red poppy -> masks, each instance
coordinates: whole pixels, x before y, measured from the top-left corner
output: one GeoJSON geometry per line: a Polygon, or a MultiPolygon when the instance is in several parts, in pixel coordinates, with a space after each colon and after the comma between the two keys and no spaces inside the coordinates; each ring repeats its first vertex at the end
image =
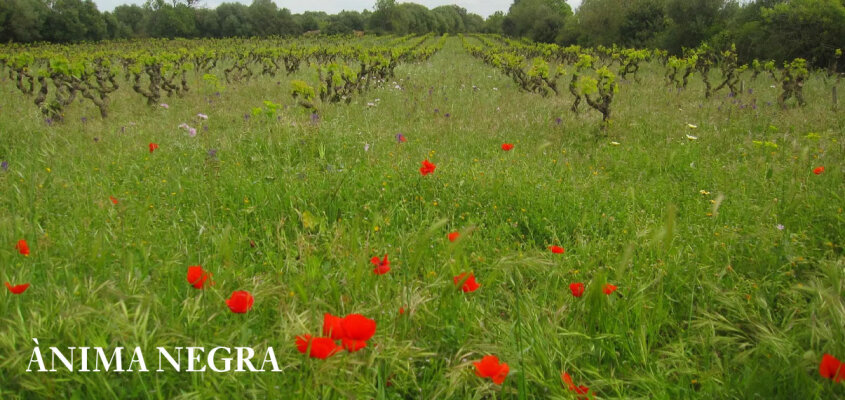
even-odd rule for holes
{"type": "Polygon", "coordinates": [[[459,285],[462,281],[461,290],[466,293],[476,291],[480,286],[476,281],[473,273],[469,273],[467,278],[467,273],[462,273],[459,275],[454,277],[453,280],[455,285],[459,285]]]}
{"type": "Polygon", "coordinates": [[[832,380],[837,383],[841,381],[845,380],[845,364],[830,354],[824,354],[819,367],[819,371],[822,377],[832,380]]]}
{"type": "Polygon", "coordinates": [[[329,337],[333,340],[339,340],[344,337],[344,333],[341,322],[342,322],[342,318],[332,315],[328,313],[324,313],[324,318],[322,331],[324,336],[329,337]]]}
{"type": "MultiPolygon", "coordinates": [[[[588,395],[589,389],[588,387],[582,385],[580,386],[576,386],[573,381],[571,377],[567,372],[563,372],[561,376],[562,380],[566,383],[569,390],[579,395],[588,395]]],[[[588,396],[578,396],[578,400],[584,399],[588,399],[588,396]]]]}
{"type": "Polygon", "coordinates": [[[448,238],[450,242],[452,242],[456,241],[459,237],[460,236],[459,232],[455,231],[457,232],[452,232],[448,234],[448,238]]]}
{"type": "Polygon", "coordinates": [[[509,371],[509,366],[505,363],[500,363],[498,358],[493,355],[483,356],[480,362],[472,362],[476,369],[476,375],[483,378],[491,378],[495,384],[501,385],[507,376],[509,371]]]}
{"type": "Polygon", "coordinates": [[[514,145],[509,143],[505,143],[501,145],[501,149],[505,151],[509,151],[513,149],[514,147],[514,145]]]}
{"type": "Polygon", "coordinates": [[[16,247],[20,254],[27,256],[30,254],[30,250],[28,245],[26,241],[22,239],[17,242],[16,247]]]}
{"type": "Polygon", "coordinates": [[[308,334],[296,337],[296,342],[297,350],[304,355],[310,346],[309,357],[314,358],[325,359],[339,352],[342,349],[330,338],[325,337],[315,338],[308,334]]]}
{"type": "Polygon", "coordinates": [[[569,286],[573,296],[577,297],[581,297],[583,294],[585,289],[585,285],[584,284],[579,282],[580,283],[571,283],[569,286]]]}
{"type": "Polygon", "coordinates": [[[249,292],[245,291],[234,291],[231,296],[226,302],[231,311],[235,313],[245,313],[251,309],[253,305],[254,301],[253,297],[249,292]]]}
{"type": "Polygon", "coordinates": [[[561,247],[557,246],[549,246],[549,249],[552,253],[557,254],[563,254],[565,253],[565,249],[561,247]]]}
{"type": "Polygon", "coordinates": [[[150,144],[149,142],[149,149],[150,153],[154,152],[155,150],[159,148],[159,145],[151,142],[150,144]]]}
{"type": "Polygon", "coordinates": [[[434,172],[437,166],[433,164],[426,159],[422,162],[422,166],[420,169],[420,173],[424,176],[426,175],[434,172]]]}
{"type": "Polygon", "coordinates": [[[376,328],[376,321],[365,317],[359,314],[349,314],[342,319],[341,324],[344,335],[342,342],[344,348],[351,352],[358,351],[366,346],[366,341],[370,339],[374,335],[376,328]]]}
{"type": "Polygon", "coordinates": [[[199,289],[203,289],[207,280],[208,280],[212,274],[204,270],[203,270],[201,266],[189,266],[187,273],[187,280],[194,288],[199,289]]]}
{"type": "Polygon", "coordinates": [[[14,294],[20,294],[26,291],[30,285],[29,283],[13,286],[8,282],[5,283],[5,284],[9,291],[14,294]]]}
{"type": "Polygon", "coordinates": [[[402,315],[406,314],[404,313],[406,312],[404,307],[400,306],[399,310],[399,314],[402,315]]]}
{"type": "Polygon", "coordinates": [[[118,199],[113,196],[109,196],[110,201],[115,205],[118,204],[118,199]]]}
{"type": "Polygon", "coordinates": [[[822,174],[825,170],[825,167],[823,166],[818,166],[820,167],[816,167],[813,171],[814,174],[818,175],[822,174]]]}
{"type": "Polygon", "coordinates": [[[604,288],[603,289],[604,294],[609,295],[611,294],[619,288],[615,285],[609,284],[605,284],[604,288]]]}
{"type": "Polygon", "coordinates": [[[390,271],[390,263],[388,259],[388,255],[386,253],[384,257],[381,261],[377,256],[372,258],[370,261],[375,267],[373,271],[375,274],[380,275],[384,274],[390,271]]]}

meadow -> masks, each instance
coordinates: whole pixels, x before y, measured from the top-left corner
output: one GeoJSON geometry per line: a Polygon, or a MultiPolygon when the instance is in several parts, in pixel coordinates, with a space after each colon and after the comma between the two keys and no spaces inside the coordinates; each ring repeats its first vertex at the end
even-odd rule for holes
{"type": "Polygon", "coordinates": [[[569,92],[546,97],[521,91],[510,78],[470,55],[453,36],[428,61],[398,64],[393,77],[347,103],[325,104],[316,117],[290,96],[292,80],[314,80],[307,64],[291,75],[257,76],[241,84],[211,86],[197,74],[189,74],[192,91],[150,107],[126,85],[113,94],[108,119],[89,103],[68,106],[63,122],[49,120],[4,76],[0,88],[0,281],[31,285],[23,294],[0,293],[0,398],[456,398],[845,399],[845,385],[819,375],[824,353],[845,360],[845,184],[845,114],[830,101],[834,80],[813,73],[804,86],[807,106],[778,106],[779,85],[768,76],[743,76],[743,93],[720,92],[705,100],[702,81],[692,78],[686,90],[665,84],[665,68],[656,61],[645,62],[634,78],[619,81],[610,127],[599,130],[601,115],[585,106],[573,114],[569,92]],[[282,372],[29,372],[34,337],[49,359],[48,347],[140,347],[153,354],[156,347],[253,347],[258,355],[273,346],[282,372]],[[363,349],[315,359],[297,351],[296,336],[320,335],[325,315],[360,314],[376,321],[375,333],[363,349]],[[510,366],[502,384],[478,376],[474,364],[489,354],[510,366]],[[248,291],[255,300],[247,313],[232,313],[226,302],[234,291],[248,291]],[[186,280],[188,266],[200,266],[212,275],[201,290],[186,280]],[[454,277],[472,272],[480,287],[468,292],[454,277]],[[370,259],[389,255],[390,271],[377,275],[370,259]],[[437,166],[432,173],[421,174],[424,159],[437,166]],[[15,248],[20,239],[28,242],[29,256],[15,248]],[[572,283],[584,283],[584,292],[575,297],[572,283]],[[269,111],[265,100],[281,106],[269,111]],[[575,387],[561,379],[566,371],[575,387]]]}

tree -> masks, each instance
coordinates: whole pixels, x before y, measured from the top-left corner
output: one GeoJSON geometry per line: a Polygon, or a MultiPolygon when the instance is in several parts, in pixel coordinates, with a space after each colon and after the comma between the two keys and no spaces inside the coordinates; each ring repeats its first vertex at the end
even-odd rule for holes
{"type": "Polygon", "coordinates": [[[42,29],[50,11],[44,3],[38,0],[2,0],[0,3],[0,42],[29,42],[43,40],[42,29]]]}
{"type": "Polygon", "coordinates": [[[248,37],[252,35],[253,29],[249,19],[247,6],[239,3],[224,3],[216,8],[217,16],[220,26],[220,37],[248,37]]]}
{"type": "Polygon", "coordinates": [[[193,9],[183,4],[173,6],[166,4],[159,0],[145,16],[144,24],[150,36],[164,38],[174,38],[179,37],[188,38],[197,36],[196,21],[194,17],[193,9]]]}
{"type": "Polygon", "coordinates": [[[343,11],[336,15],[328,16],[328,22],[325,33],[330,34],[350,34],[354,31],[363,31],[365,28],[365,20],[361,13],[354,11],[343,11]]]}
{"type": "Polygon", "coordinates": [[[619,28],[619,44],[629,47],[641,48],[652,47],[657,47],[657,38],[666,28],[663,0],[637,0],[628,9],[619,28]]]}
{"type": "Polygon", "coordinates": [[[148,10],[135,5],[122,5],[115,8],[113,14],[117,20],[119,25],[123,31],[127,33],[127,36],[120,36],[123,37],[131,37],[135,38],[148,36],[145,24],[144,23],[148,10]]]}
{"type": "Polygon", "coordinates": [[[499,34],[503,33],[502,26],[505,17],[503,11],[496,11],[485,20],[481,32],[486,33],[492,33],[499,34]]]}
{"type": "Polygon", "coordinates": [[[394,31],[394,28],[392,24],[394,17],[396,6],[395,0],[377,0],[373,10],[375,10],[369,20],[368,27],[376,33],[381,34],[394,31]]]}
{"type": "Polygon", "coordinates": [[[275,3],[271,0],[253,0],[252,4],[248,7],[248,18],[253,28],[253,35],[260,36],[278,35],[280,31],[280,19],[279,10],[275,3]]]}
{"type": "Polygon", "coordinates": [[[571,9],[564,0],[515,0],[509,9],[508,13],[502,22],[502,29],[504,34],[516,37],[527,37],[535,41],[546,42],[554,42],[560,29],[563,27],[566,17],[572,15],[571,9]]]}
{"type": "Polygon", "coordinates": [[[825,67],[834,62],[834,53],[836,49],[845,49],[845,4],[840,0],[794,0],[775,5],[770,8],[765,7],[761,10],[763,19],[762,26],[767,35],[767,40],[762,47],[767,50],[768,57],[781,61],[785,61],[800,57],[819,67],[825,67]]]}
{"type": "Polygon", "coordinates": [[[674,54],[680,54],[683,48],[693,48],[722,30],[726,18],[721,13],[728,3],[724,0],[667,0],[666,7],[666,15],[671,19],[662,46],[674,54]]]}
{"type": "Polygon", "coordinates": [[[49,33],[45,39],[57,42],[93,41],[103,39],[106,35],[106,24],[92,0],[56,0],[52,2],[46,23],[49,28],[49,33]]]}

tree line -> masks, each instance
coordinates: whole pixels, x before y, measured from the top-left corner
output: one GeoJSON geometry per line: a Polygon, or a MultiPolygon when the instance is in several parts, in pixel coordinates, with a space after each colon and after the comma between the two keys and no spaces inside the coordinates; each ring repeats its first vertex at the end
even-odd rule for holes
{"type": "Polygon", "coordinates": [[[415,3],[398,3],[394,0],[377,0],[372,11],[343,11],[337,14],[318,12],[291,13],[288,9],[280,8],[271,0],[253,0],[251,4],[225,3],[213,9],[197,7],[197,0],[148,0],[143,6],[121,5],[112,12],[100,12],[91,0],[3,0],[0,4],[0,42],[70,42],[141,38],[205,37],[209,38],[296,35],[312,32],[328,34],[348,34],[358,31],[380,34],[464,33],[469,32],[496,33],[516,38],[524,37],[534,41],[567,45],[575,44],[587,47],[616,45],[641,48],[662,48],[675,55],[704,43],[715,49],[729,48],[734,43],[743,63],[758,59],[789,60],[801,56],[820,68],[844,61],[834,54],[845,46],[845,0],[593,0],[585,0],[574,12],[564,0],[515,0],[507,12],[497,12],[485,19],[456,5],[441,6],[431,9],[415,3]]]}

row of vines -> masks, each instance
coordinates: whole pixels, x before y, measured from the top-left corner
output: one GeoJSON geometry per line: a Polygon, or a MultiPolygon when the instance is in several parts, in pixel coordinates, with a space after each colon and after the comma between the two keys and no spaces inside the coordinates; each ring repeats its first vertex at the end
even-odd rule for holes
{"type": "Polygon", "coordinates": [[[425,61],[441,48],[446,37],[423,36],[381,37],[347,37],[244,39],[165,40],[146,40],[74,45],[37,44],[0,46],[0,76],[6,76],[22,94],[30,98],[44,116],[54,121],[62,121],[68,107],[74,103],[88,101],[98,108],[102,118],[107,118],[113,94],[125,86],[149,106],[159,106],[163,96],[184,96],[192,90],[192,82],[201,82],[222,88],[221,81],[234,86],[260,76],[292,75],[305,66],[312,70],[313,81],[292,80],[290,93],[300,104],[316,113],[320,103],[350,102],[354,96],[393,76],[396,66],[402,63],[425,61]]]}
{"type": "MultiPolygon", "coordinates": [[[[787,108],[793,98],[797,106],[807,105],[802,90],[809,73],[805,59],[797,58],[779,67],[772,61],[754,60],[751,65],[739,65],[735,48],[720,52],[704,44],[696,49],[686,49],[682,57],[670,56],[666,51],[609,47],[583,48],[575,45],[566,47],[506,38],[494,35],[471,35],[461,37],[464,47],[471,55],[496,68],[511,78],[521,90],[546,96],[568,92],[573,98],[570,110],[577,115],[583,102],[602,115],[601,128],[605,131],[610,124],[613,99],[619,88],[618,79],[639,81],[638,72],[644,63],[655,62],[663,67],[666,86],[686,88],[691,78],[696,76],[704,82],[704,99],[724,90],[729,90],[731,95],[741,95],[744,76],[752,80],[764,73],[780,86],[779,105],[787,108]]],[[[831,67],[814,72],[826,80],[838,83],[842,75],[832,63],[831,67]]],[[[840,48],[835,53],[836,61],[843,56],[840,48]]]]}

